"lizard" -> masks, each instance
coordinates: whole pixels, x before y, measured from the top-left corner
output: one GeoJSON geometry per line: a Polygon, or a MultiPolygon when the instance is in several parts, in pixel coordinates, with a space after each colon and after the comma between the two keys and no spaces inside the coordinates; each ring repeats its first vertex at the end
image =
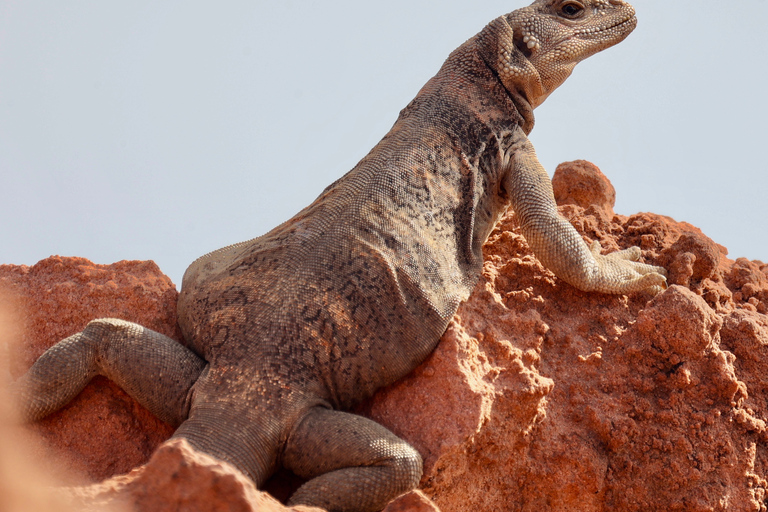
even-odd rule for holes
{"type": "Polygon", "coordinates": [[[178,320],[186,345],[134,323],[109,318],[92,320],[83,330],[50,347],[14,385],[17,403],[28,422],[41,418],[69,403],[96,374],[108,377],[161,419],[176,427],[173,437],[187,440],[193,447],[230,463],[260,486],[280,466],[306,479],[288,500],[289,505],[313,505],[332,511],[376,511],[395,497],[418,486],[422,473],[422,459],[415,449],[380,424],[347,411],[356,404],[409,373],[433,351],[457,309],[480,278],[483,244],[502,214],[511,206],[534,255],[560,279],[583,291],[620,294],[648,291],[656,294],[666,286],[666,269],[642,262],[637,246],[604,255],[598,242],[590,246],[557,211],[551,183],[528,138],[534,123],[533,112],[571,73],[578,62],[625,39],[638,24],[633,7],[622,0],[541,0],[495,19],[454,51],[400,114],[391,130],[353,169],[325,189],[315,201],[287,221],[262,236],[214,251],[195,260],[184,274],[178,302],[178,320]]]}

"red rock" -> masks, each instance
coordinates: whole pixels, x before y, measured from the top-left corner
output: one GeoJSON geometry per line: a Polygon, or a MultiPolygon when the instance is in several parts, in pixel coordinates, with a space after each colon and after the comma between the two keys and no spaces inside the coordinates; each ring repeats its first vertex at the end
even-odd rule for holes
{"type": "Polygon", "coordinates": [[[615,205],[616,194],[615,189],[608,179],[597,166],[590,162],[583,160],[561,163],[556,169],[552,179],[553,189],[557,203],[561,205],[575,205],[586,209],[592,206],[604,210],[611,218],[614,214],[612,209],[615,205]]]}
{"type": "Polygon", "coordinates": [[[382,512],[440,512],[439,510],[425,494],[420,491],[412,491],[401,496],[389,503],[382,512]]]}
{"type": "MultiPolygon", "coordinates": [[[[83,329],[91,319],[103,317],[115,317],[136,322],[180,340],[176,319],[175,303],[178,294],[173,284],[153,262],[122,261],[109,265],[96,265],[83,258],[50,257],[32,266],[0,265],[0,287],[6,295],[14,297],[12,315],[16,328],[12,335],[18,340],[23,340],[11,354],[10,369],[14,378],[19,376],[48,348],[62,339],[83,329]]],[[[147,461],[154,449],[172,434],[174,429],[158,420],[115,385],[105,378],[95,378],[76,399],[63,409],[30,427],[60,459],[62,463],[91,480],[100,480],[116,474],[124,473],[147,461]]]]}
{"type": "MultiPolygon", "coordinates": [[[[668,266],[672,287],[654,298],[642,293],[628,297],[583,293],[558,280],[534,259],[511,214],[505,217],[486,243],[483,276],[468,301],[462,305],[435,352],[409,376],[381,392],[359,409],[417,446],[426,461],[421,489],[434,503],[413,492],[390,504],[389,512],[439,506],[444,512],[531,511],[765,511],[768,503],[768,315],[768,267],[763,262],[727,259],[727,251],[689,224],[653,214],[614,215],[607,181],[593,166],[578,162],[578,183],[595,183],[600,190],[567,195],[561,210],[590,242],[598,239],[607,252],[638,244],[646,262],[668,266]]],[[[30,308],[23,327],[30,333],[45,333],[45,342],[24,352],[13,368],[17,376],[46,345],[76,331],[95,316],[121,316],[111,312],[136,295],[156,297],[155,307],[131,305],[126,314],[146,314],[146,318],[127,317],[163,332],[175,333],[174,292],[160,292],[164,278],[157,273],[139,277],[112,278],[116,290],[107,298],[106,268],[78,260],[57,259],[34,267],[0,267],[0,284],[11,282],[30,308]],[[82,321],[60,330],[59,323],[75,316],[82,321]],[[91,281],[104,295],[90,302],[91,281]],[[93,311],[80,317],[82,307],[93,311]]],[[[261,496],[218,463],[174,446],[160,449],[148,466],[122,478],[134,479],[119,492],[138,508],[161,506],[140,501],[163,495],[162,507],[174,508],[187,494],[209,489],[224,504],[230,489],[238,508],[261,496]],[[167,474],[177,471],[187,474],[184,485],[167,481],[167,474]]],[[[69,454],[97,478],[116,473],[116,462],[91,455],[106,450],[91,438],[69,454]]],[[[51,435],[66,435],[73,422],[94,425],[112,419],[95,397],[51,429],[51,435]]],[[[127,406],[126,420],[107,427],[117,431],[129,422],[139,438],[163,439],[163,426],[133,419],[145,414],[136,404],[127,406]]],[[[102,383],[91,390],[96,397],[119,392],[102,383]]],[[[574,179],[566,174],[555,188],[567,190],[574,179]]],[[[131,443],[125,437],[107,450],[131,443]]],[[[130,459],[133,466],[147,459],[130,459]]]]}
{"type": "Polygon", "coordinates": [[[750,307],[748,308],[764,314],[768,313],[768,265],[758,261],[749,261],[743,258],[739,258],[735,263],[726,270],[725,275],[725,281],[729,288],[733,290],[734,294],[734,301],[740,303],[746,302],[750,307]]]}
{"type": "Polygon", "coordinates": [[[324,512],[320,508],[303,506],[285,507],[266,493],[258,491],[252,482],[232,466],[194,449],[184,440],[172,440],[163,444],[152,456],[148,463],[126,475],[113,478],[91,486],[72,489],[73,493],[82,503],[82,507],[100,508],[105,507],[110,508],[123,507],[128,510],[143,511],[182,510],[195,510],[209,512],[229,511],[242,512],[324,512]]]}
{"type": "Polygon", "coordinates": [[[587,241],[597,240],[612,250],[639,244],[648,263],[690,261],[690,270],[678,269],[677,276],[692,289],[674,286],[649,302],[645,294],[627,297],[583,293],[555,280],[532,256],[523,238],[517,234],[514,217],[506,217],[488,240],[483,278],[468,301],[462,305],[436,352],[410,376],[376,395],[366,409],[373,417],[415,444],[426,456],[422,488],[443,511],[540,510],[576,511],[717,510],[741,511],[766,510],[766,416],[768,412],[768,319],[764,314],[768,288],[764,263],[727,260],[725,249],[710,241],[695,227],[652,214],[607,218],[600,208],[569,205],[560,208],[583,232],[587,241]],[[434,426],[440,417],[443,406],[446,425],[434,426]]]}
{"type": "MultiPolygon", "coordinates": [[[[45,512],[53,510],[65,512],[78,510],[67,503],[52,487],[56,482],[49,459],[45,467],[36,464],[29,456],[37,447],[21,427],[9,401],[5,400],[9,377],[5,367],[0,367],[0,510],[4,512],[45,512]]],[[[0,361],[7,362],[7,348],[14,335],[14,315],[11,309],[13,300],[0,291],[0,361]]]]}
{"type": "Polygon", "coordinates": [[[720,260],[723,255],[720,247],[701,233],[688,232],[680,236],[676,242],[662,253],[660,264],[669,270],[669,283],[697,289],[705,279],[711,279],[719,268],[720,260]]]}

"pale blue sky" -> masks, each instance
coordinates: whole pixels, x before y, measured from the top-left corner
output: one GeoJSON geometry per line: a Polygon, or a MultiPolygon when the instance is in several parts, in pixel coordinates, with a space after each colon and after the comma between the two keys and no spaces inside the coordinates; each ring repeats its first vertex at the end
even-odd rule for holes
{"type": "MultiPolygon", "coordinates": [[[[495,17],[526,4],[518,1],[265,2],[256,0],[211,2],[0,0],[0,263],[31,264],[52,254],[82,256],[102,264],[124,259],[153,259],[179,285],[186,265],[206,251],[263,234],[313,200],[325,186],[350,169],[385,134],[401,110],[455,48],[495,17]]],[[[588,159],[599,165],[617,189],[617,214],[651,211],[694,224],[731,251],[729,256],[768,260],[768,166],[761,152],[768,142],[768,1],[762,0],[675,2],[660,0],[636,0],[640,26],[625,42],[580,64],[572,77],[539,108],[531,139],[550,175],[561,160],[588,159]]]]}

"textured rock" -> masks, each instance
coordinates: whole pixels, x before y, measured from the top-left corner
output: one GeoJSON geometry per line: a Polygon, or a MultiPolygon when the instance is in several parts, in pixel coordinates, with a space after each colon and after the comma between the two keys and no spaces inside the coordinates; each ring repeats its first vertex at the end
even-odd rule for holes
{"type": "Polygon", "coordinates": [[[616,193],[614,187],[597,166],[590,162],[582,160],[562,163],[557,167],[552,179],[553,190],[558,205],[575,205],[586,209],[592,206],[599,208],[610,216],[614,215],[613,209],[615,205],[616,193]]]}
{"type": "MultiPolygon", "coordinates": [[[[43,467],[30,460],[29,454],[39,448],[18,423],[15,413],[10,403],[4,399],[10,376],[4,367],[0,364],[0,512],[47,512],[53,510],[64,512],[80,510],[68,504],[53,488],[56,480],[50,469],[50,462],[43,467]]],[[[7,361],[9,343],[13,340],[15,318],[12,299],[0,291],[0,361],[7,361]]]]}
{"type": "MultiPolygon", "coordinates": [[[[173,284],[153,262],[122,261],[111,265],[96,265],[83,258],[50,257],[30,267],[6,265],[0,266],[0,288],[15,299],[11,305],[15,328],[11,335],[20,342],[10,356],[10,371],[13,378],[20,376],[47,348],[62,339],[83,329],[90,320],[101,317],[117,317],[136,322],[180,340],[176,324],[175,302],[178,294],[173,284]]],[[[78,397],[65,408],[30,427],[59,458],[60,462],[90,480],[98,480],[128,471],[146,461],[158,444],[171,435],[172,428],[158,420],[110,381],[97,377],[78,397]]]]}
{"type": "MultiPolygon", "coordinates": [[[[504,218],[486,244],[484,274],[469,300],[462,305],[435,352],[408,377],[381,392],[359,409],[410,441],[424,456],[423,494],[409,493],[389,505],[388,512],[404,510],[483,511],[767,511],[768,459],[768,266],[758,261],[728,260],[726,251],[693,226],[654,214],[614,215],[611,183],[588,161],[559,166],[554,185],[562,210],[589,242],[599,239],[606,252],[638,244],[646,261],[668,267],[672,286],[660,295],[613,296],[583,293],[555,279],[532,255],[511,214],[504,218]]],[[[13,375],[19,375],[45,346],[76,331],[94,316],[122,316],[174,336],[173,288],[156,270],[139,277],[138,271],[151,265],[124,262],[108,267],[93,265],[82,259],[48,259],[33,267],[0,267],[0,285],[13,288],[21,298],[16,312],[30,345],[14,360],[13,375]],[[107,278],[118,270],[127,276],[107,278]]],[[[79,492],[93,503],[122,503],[137,509],[179,508],[181,503],[231,503],[231,509],[264,510],[277,506],[227,466],[176,444],[163,446],[145,468],[79,492]]],[[[59,447],[95,480],[143,463],[153,447],[170,433],[167,426],[141,418],[147,413],[104,381],[85,390],[81,407],[50,426],[48,443],[59,447]],[[92,454],[132,448],[133,438],[146,439],[141,456],[117,461],[92,454]],[[115,422],[113,398],[98,406],[104,395],[119,397],[127,419],[115,422]],[[58,436],[72,435],[84,447],[71,450],[58,436]],[[83,436],[84,424],[99,428],[97,436],[83,436]],[[115,441],[110,437],[128,426],[134,430],[115,441]]],[[[296,481],[284,484],[278,495],[288,496],[296,481]]]]}
{"type": "Polygon", "coordinates": [[[382,512],[441,512],[434,504],[425,494],[420,491],[414,491],[405,494],[389,503],[382,512]]]}
{"type": "MultiPolygon", "coordinates": [[[[692,226],[651,214],[608,217],[605,198],[560,207],[589,240],[599,240],[608,251],[639,244],[647,262],[670,265],[672,287],[649,302],[647,296],[622,297],[583,293],[557,281],[533,259],[525,240],[517,233],[514,217],[506,217],[488,241],[483,279],[459,311],[435,353],[409,377],[378,394],[364,409],[373,417],[414,443],[425,456],[424,489],[444,512],[472,510],[642,511],[651,510],[711,511],[766,511],[768,382],[767,266],[760,262],[728,261],[725,250],[692,226]]],[[[579,163],[577,177],[559,176],[560,184],[583,179],[584,163],[579,163]]],[[[605,179],[595,172],[592,181],[605,179]]]]}
{"type": "Polygon", "coordinates": [[[172,440],[162,445],[152,456],[149,463],[124,476],[119,476],[91,486],[73,489],[73,493],[85,508],[96,510],[118,507],[138,511],[183,510],[199,510],[209,512],[235,511],[240,512],[323,512],[320,508],[302,506],[286,507],[267,494],[257,490],[251,481],[233,467],[206,454],[196,451],[184,440],[172,440]]]}

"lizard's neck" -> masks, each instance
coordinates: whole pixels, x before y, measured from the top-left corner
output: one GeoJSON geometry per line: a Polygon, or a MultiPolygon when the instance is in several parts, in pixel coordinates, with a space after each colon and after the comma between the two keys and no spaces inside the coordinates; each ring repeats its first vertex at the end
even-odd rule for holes
{"type": "Polygon", "coordinates": [[[507,88],[507,91],[516,108],[523,119],[523,122],[521,126],[526,135],[530,134],[534,125],[535,119],[533,107],[524,95],[516,90],[510,92],[507,88]]]}
{"type": "MultiPolygon", "coordinates": [[[[527,58],[514,44],[514,33],[512,28],[504,17],[499,17],[491,22],[476,36],[465,43],[464,47],[475,54],[477,62],[484,67],[497,83],[498,87],[504,90],[515,106],[522,119],[521,127],[527,135],[531,132],[534,124],[534,118],[533,109],[540,104],[548,94],[545,93],[542,78],[536,69],[527,58]]],[[[463,65],[469,65],[466,60],[463,65]]]]}

